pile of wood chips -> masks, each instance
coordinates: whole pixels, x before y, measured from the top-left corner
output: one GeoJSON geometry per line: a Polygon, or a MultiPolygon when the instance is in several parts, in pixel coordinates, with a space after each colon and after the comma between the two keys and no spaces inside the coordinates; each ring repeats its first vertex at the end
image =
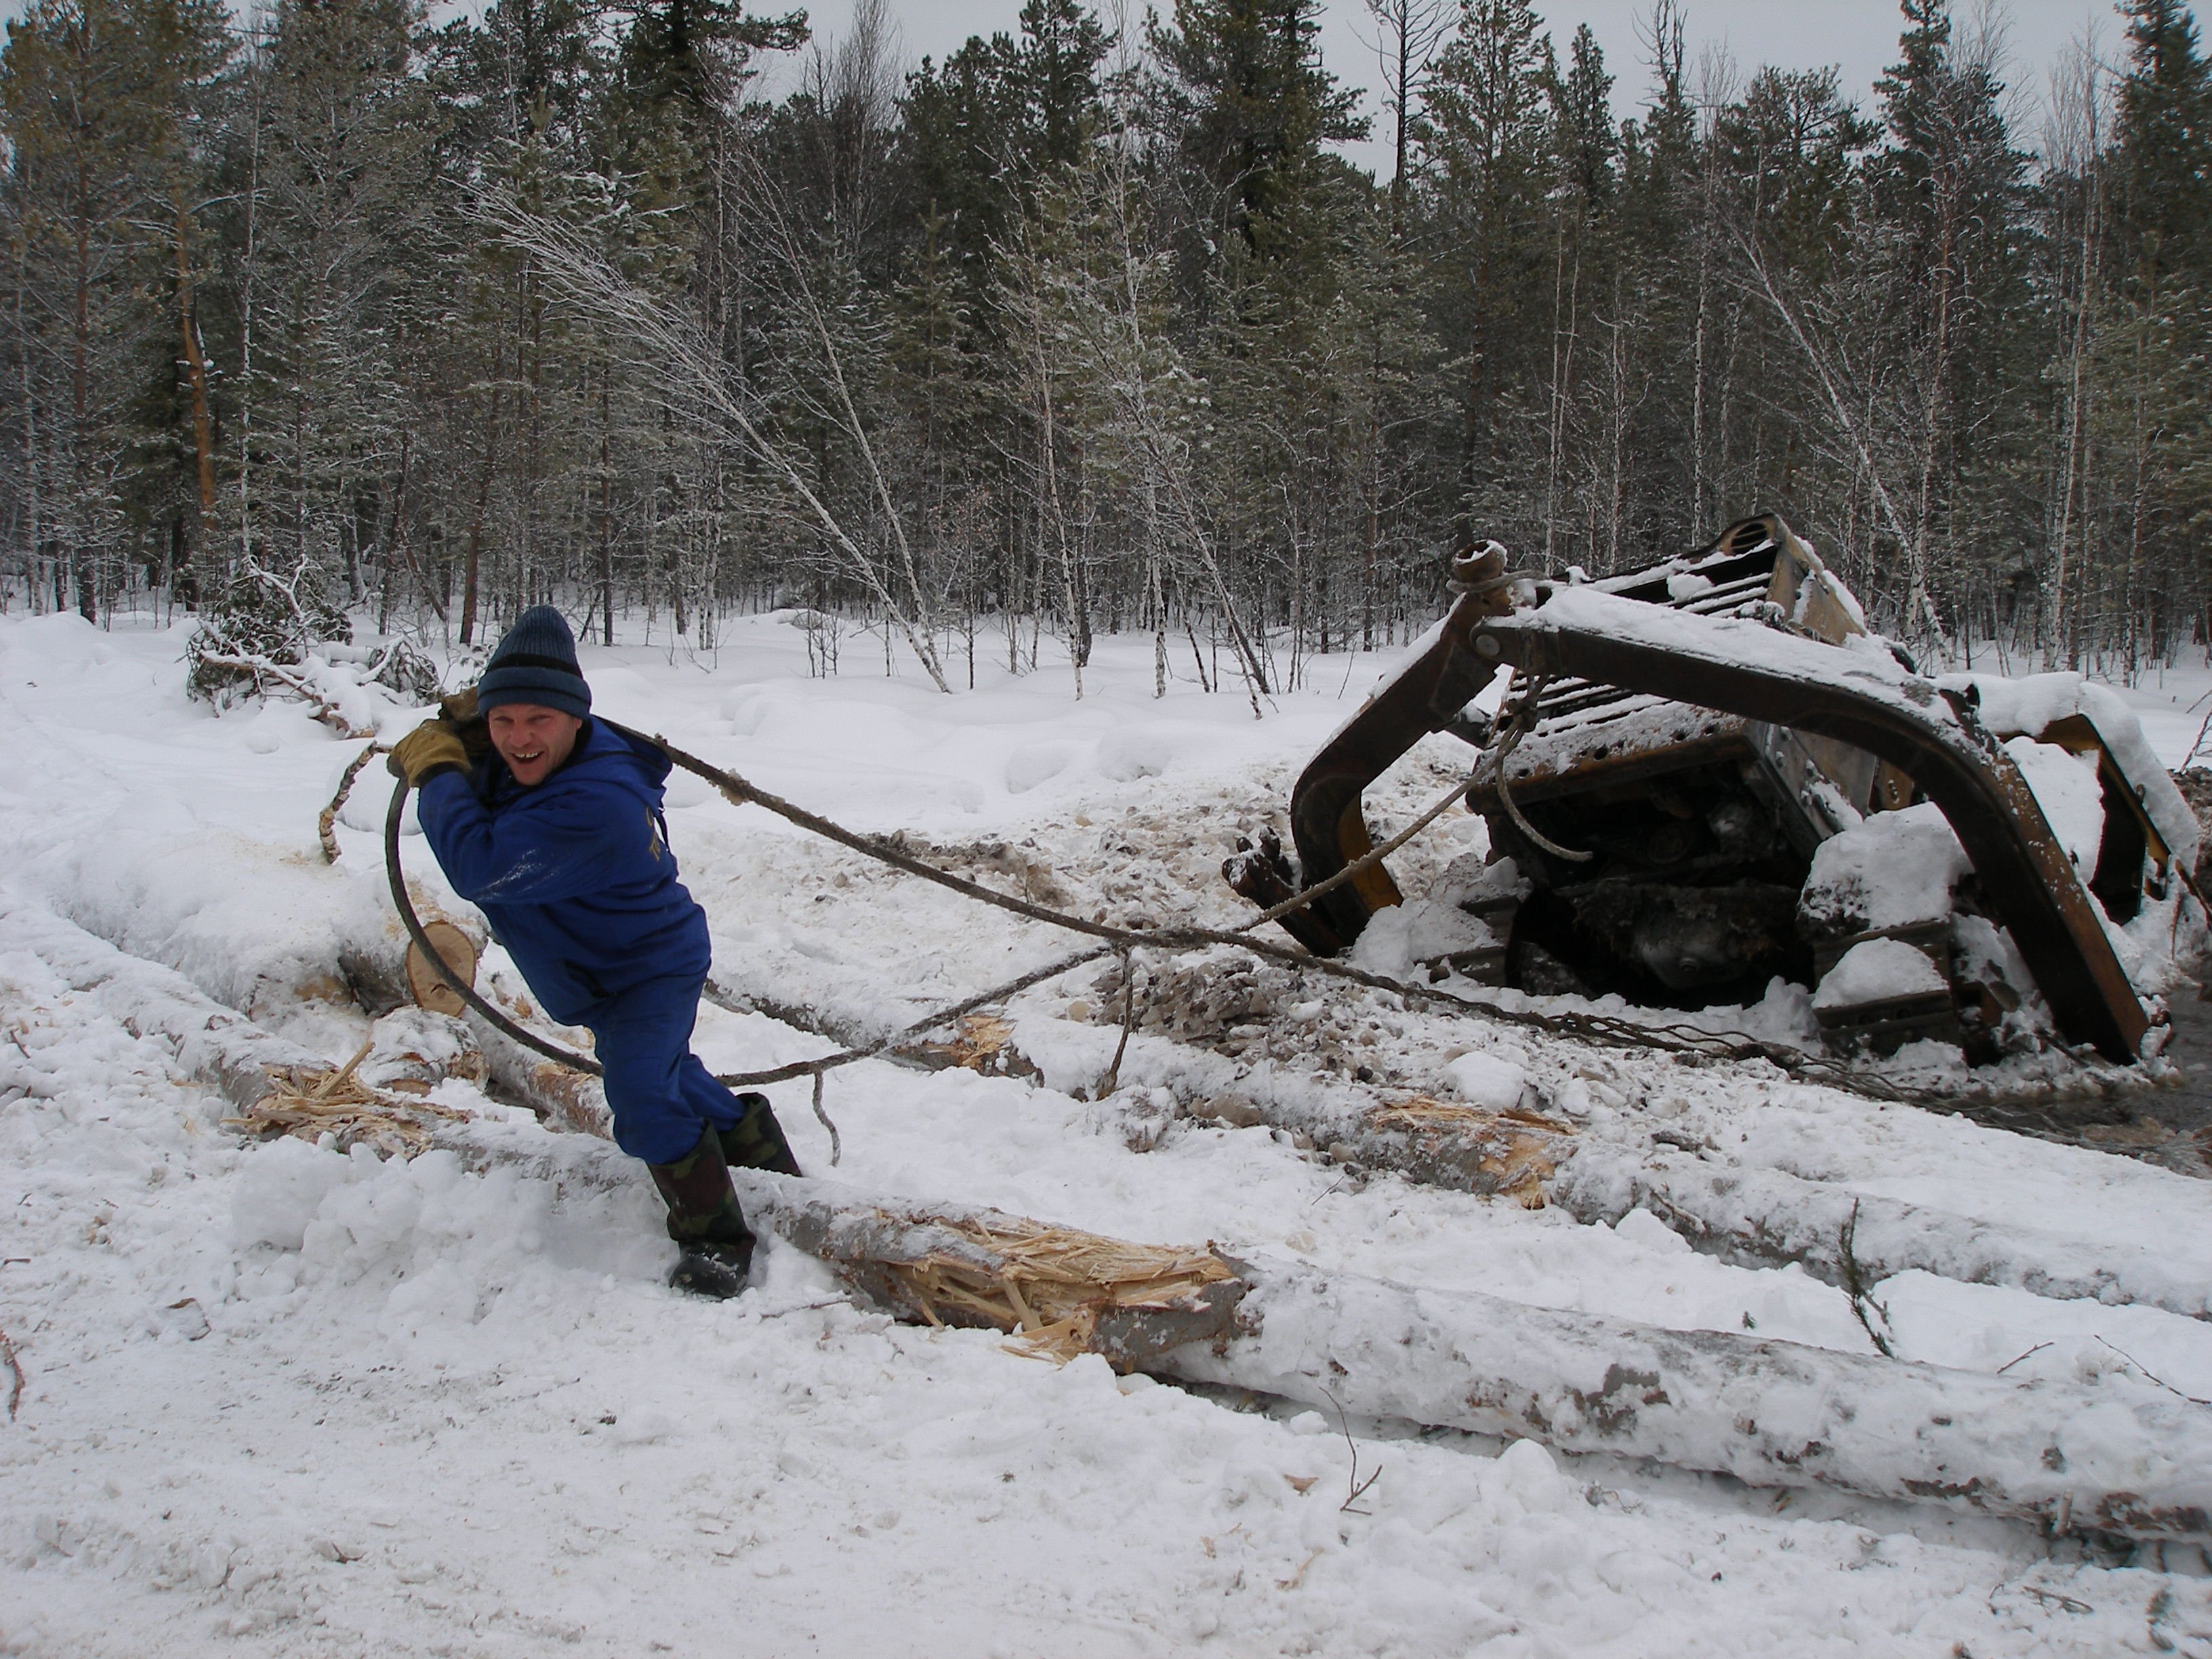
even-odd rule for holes
{"type": "Polygon", "coordinates": [[[970,1239],[1002,1264],[994,1275],[972,1263],[935,1255],[915,1262],[887,1264],[932,1324],[985,1322],[1017,1335],[1016,1352],[1063,1362],[1090,1351],[1102,1315],[1116,1309],[1173,1310],[1205,1287],[1237,1276],[1212,1249],[1150,1246],[1012,1217],[994,1226],[968,1218],[939,1224],[970,1239]]]}
{"type": "Polygon", "coordinates": [[[270,1070],[271,1091],[238,1115],[224,1120],[224,1127],[264,1135],[284,1133],[314,1143],[330,1133],[342,1151],[363,1144],[384,1156],[410,1158],[428,1147],[438,1121],[461,1121],[470,1115],[424,1099],[431,1084],[406,1079],[383,1089],[363,1084],[355,1073],[372,1046],[366,1042],[344,1066],[331,1070],[287,1067],[270,1070]]]}

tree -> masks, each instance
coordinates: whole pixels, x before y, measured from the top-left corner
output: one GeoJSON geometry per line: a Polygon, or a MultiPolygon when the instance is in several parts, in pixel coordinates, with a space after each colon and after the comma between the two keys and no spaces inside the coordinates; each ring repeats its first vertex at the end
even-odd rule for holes
{"type": "Polygon", "coordinates": [[[1902,0],[1901,60],[1878,85],[1893,142],[1874,166],[1870,180],[1887,280],[1885,329],[1905,373],[1900,419],[1910,430],[1909,520],[1895,528],[1904,553],[1906,612],[1915,633],[1933,641],[1943,633],[1929,582],[1936,562],[1965,558],[1972,546],[2027,544],[2036,526],[2021,501],[2002,499],[2009,472],[1992,451],[2025,440],[2027,425],[2015,417],[2028,405],[2019,377],[2042,356],[2019,349],[2026,268],[2018,229],[2024,216],[2026,158],[2010,142],[1990,41],[1985,37],[1962,52],[1954,46],[1948,0],[1902,0]]]}
{"type": "Polygon", "coordinates": [[[1150,42],[1164,70],[1163,99],[1183,159],[1213,187],[1223,228],[1240,236],[1254,253],[1283,255],[1295,252],[1295,239],[1310,226],[1297,210],[1326,145],[1365,137],[1368,123],[1356,115],[1357,94],[1340,88],[1316,50],[1319,0],[1176,0],[1173,27],[1148,23],[1150,42]]]}
{"type": "Polygon", "coordinates": [[[1409,187],[1410,142],[1419,84],[1450,27],[1452,8],[1443,0],[1365,0],[1367,9],[1379,33],[1374,48],[1384,82],[1383,106],[1392,123],[1394,167],[1390,183],[1391,228],[1394,240],[1401,234],[1409,187]]]}
{"type": "Polygon", "coordinates": [[[13,23],[0,64],[0,131],[8,155],[6,204],[13,250],[23,492],[40,590],[95,618],[125,583],[133,551],[157,578],[183,568],[182,548],[204,544],[214,478],[214,422],[195,285],[204,266],[204,160],[198,132],[204,103],[228,53],[221,12],[210,0],[40,0],[13,23]]]}
{"type": "Polygon", "coordinates": [[[1522,544],[1545,533],[1539,486],[1531,478],[1529,423],[1545,431],[1544,402],[1529,408],[1529,390],[1548,385],[1548,246],[1547,198],[1551,184],[1547,89],[1555,77],[1555,60],[1527,0],[1476,0],[1462,8],[1460,27],[1430,72],[1418,134],[1425,177],[1426,244],[1432,251],[1437,331],[1456,373],[1456,400],[1461,412],[1456,490],[1461,507],[1522,544]]]}

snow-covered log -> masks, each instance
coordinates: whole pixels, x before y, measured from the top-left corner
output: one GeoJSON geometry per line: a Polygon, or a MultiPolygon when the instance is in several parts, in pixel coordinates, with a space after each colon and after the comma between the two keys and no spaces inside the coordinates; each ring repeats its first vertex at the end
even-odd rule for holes
{"type": "MultiPolygon", "coordinates": [[[[1273,1393],[1322,1407],[1540,1441],[1565,1451],[1605,1451],[1781,1488],[1829,1487],[1862,1496],[2148,1537],[2212,1539],[2212,1411],[2114,1373],[2098,1385],[2021,1381],[1716,1332],[1673,1331],[1470,1293],[1433,1291],[1269,1258],[1208,1254],[1234,1275],[1180,1307],[1145,1308],[1122,1324],[1103,1311],[1076,1346],[1159,1374],[1273,1393]],[[1220,1320],[1236,1304],[1234,1336],[1220,1320]],[[1164,1346],[1188,1321],[1190,1337],[1164,1346]]],[[[905,1322],[1048,1327],[1054,1322],[983,1316],[971,1300],[930,1301],[928,1273],[956,1266],[972,1285],[1018,1273],[1009,1241],[1093,1238],[990,1211],[916,1204],[833,1183],[739,1170],[734,1176],[749,1217],[835,1267],[851,1287],[905,1322]]],[[[548,1176],[615,1183],[643,1177],[604,1143],[475,1123],[441,1134],[471,1158],[525,1162],[548,1176]]]]}
{"type": "MultiPolygon", "coordinates": [[[[862,1300],[909,1324],[1000,1329],[1039,1354],[1060,1359],[1096,1352],[1123,1370],[1146,1368],[1171,1348],[1225,1339],[1245,1285],[1237,1264],[1207,1247],[1177,1249],[1133,1243],[983,1207],[949,1203],[923,1204],[818,1179],[737,1169],[731,1176],[749,1222],[825,1262],[862,1300]]],[[[544,1133],[526,1124],[478,1120],[436,1125],[434,1142],[477,1167],[504,1166],[556,1183],[613,1189],[647,1180],[643,1168],[596,1135],[544,1133]]]]}
{"type": "MultiPolygon", "coordinates": [[[[1796,1263],[1827,1284],[1847,1284],[1846,1254],[1864,1284],[1915,1269],[1963,1282],[2015,1287],[2054,1298],[2138,1304],[2212,1319],[2212,1279],[2131,1243],[2100,1241],[2042,1231],[2027,1220],[1987,1221],[1755,1165],[1717,1163],[1636,1137],[1625,1142],[1569,1122],[1563,1113],[1509,1105],[1510,1086],[1486,1108],[1418,1097],[1398,1103],[1338,1079],[1320,1083],[1267,1059],[1245,1066],[1206,1049],[1154,1035],[1133,1039],[1122,1078],[1171,1091],[1183,1114],[1242,1125],[1265,1123],[1297,1133],[1339,1162],[1442,1188],[1559,1206],[1580,1222],[1613,1224],[1640,1206],[1703,1253],[1739,1265],[1764,1268],[1796,1263]]],[[[1020,1023],[1018,1037],[1052,1084],[1064,1088],[1096,1068],[1109,1030],[1030,1015],[1020,1023]]]]}
{"type": "Polygon", "coordinates": [[[2165,1261],[2138,1248],[2051,1234],[2015,1221],[2001,1225],[1759,1167],[1713,1165],[1693,1155],[1652,1148],[1637,1153],[1592,1143],[1563,1163],[1549,1184],[1552,1200],[1579,1220],[1612,1224],[1640,1206],[1703,1252],[1742,1266],[1774,1267],[1795,1262],[1828,1284],[1869,1283],[1915,1269],[1961,1282],[2012,1286],[2049,1297],[2142,1304],[2200,1319],[2212,1318],[2212,1285],[2173,1272],[2165,1261]]]}
{"type": "Polygon", "coordinates": [[[486,1058],[492,1077],[558,1132],[611,1139],[612,1120],[599,1079],[536,1054],[472,1010],[463,1018],[486,1058]]]}
{"type": "Polygon", "coordinates": [[[282,1073],[327,1068],[331,1060],[271,1033],[208,996],[180,973],[129,954],[70,922],[0,891],[0,917],[12,937],[25,942],[76,991],[94,997],[100,1007],[137,1036],[159,1038],[173,1048],[179,1071],[217,1090],[236,1109],[246,1110],[282,1085],[282,1073]]]}
{"type": "Polygon", "coordinates": [[[1863,1496],[2148,1537],[2212,1538],[2212,1409],[2127,1380],[2093,1386],[1999,1377],[1721,1333],[1668,1330],[1463,1292],[1438,1292],[1265,1258],[1244,1263],[1239,1338],[1216,1349],[1194,1344],[1165,1357],[1164,1374],[1263,1390],[1331,1408],[1540,1441],[1564,1450],[1609,1452],[1777,1487],[1826,1486],[1863,1496]]]}
{"type": "Polygon", "coordinates": [[[1209,1249],[1177,1249],[1134,1244],[988,1209],[958,1206],[915,1206],[829,1182],[733,1170],[747,1214],[804,1251],[830,1263],[847,1285],[906,1322],[981,1327],[1016,1332],[1045,1352],[1101,1354],[1122,1370],[1145,1367],[1171,1350],[1225,1338],[1246,1286],[1236,1264],[1209,1249]]]}
{"type": "MultiPolygon", "coordinates": [[[[1544,1205],[1546,1183],[1578,1145],[1576,1127],[1546,1109],[1540,1092],[1526,1088],[1520,1067],[1474,1056],[1464,1065],[1482,1070],[1483,1086],[1473,1086],[1474,1071],[1463,1072],[1456,1099],[1299,1073],[1268,1059],[1249,1064],[1176,1038],[1145,1033],[1131,1037],[1118,1076],[1122,1085],[1141,1090],[1165,1090],[1181,1115],[1243,1127],[1267,1124],[1354,1170],[1387,1170],[1422,1183],[1488,1196],[1509,1196],[1531,1208],[1544,1205]]],[[[1090,1087],[1106,1071],[1117,1034],[1114,1027],[1025,1013],[1014,1024],[1006,1069],[1040,1073],[1048,1085],[1072,1091],[1090,1087]]]]}

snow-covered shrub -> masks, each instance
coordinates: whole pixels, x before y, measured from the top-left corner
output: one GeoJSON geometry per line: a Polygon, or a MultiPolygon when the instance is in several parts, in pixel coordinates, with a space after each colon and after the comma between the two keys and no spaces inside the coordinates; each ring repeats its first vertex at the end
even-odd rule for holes
{"type": "Polygon", "coordinates": [[[328,643],[349,644],[351,624],[304,562],[282,577],[251,560],[229,579],[191,636],[186,648],[189,695],[222,708],[245,697],[260,696],[271,678],[283,684],[287,677],[278,671],[299,667],[311,650],[328,643]]]}

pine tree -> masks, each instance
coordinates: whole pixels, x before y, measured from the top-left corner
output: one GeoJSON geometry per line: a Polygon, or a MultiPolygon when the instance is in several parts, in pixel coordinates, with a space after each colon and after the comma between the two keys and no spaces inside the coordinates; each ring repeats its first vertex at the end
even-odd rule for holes
{"type": "Polygon", "coordinates": [[[1314,41],[1318,29],[1318,0],[1177,0],[1173,27],[1149,23],[1150,41],[1167,76],[1161,92],[1183,160],[1213,187],[1224,228],[1241,237],[1250,250],[1264,257],[1295,254],[1297,237],[1315,228],[1299,210],[1312,188],[1309,179],[1328,144],[1365,137],[1368,123],[1356,114],[1357,95],[1341,88],[1322,63],[1314,41]]]}
{"type": "Polygon", "coordinates": [[[214,419],[195,289],[206,261],[202,224],[207,194],[198,118],[228,49],[222,12],[208,0],[41,0],[13,23],[0,64],[0,132],[8,153],[5,202],[13,247],[23,493],[40,588],[96,618],[129,581],[133,558],[157,580],[179,572],[203,544],[214,474],[214,419]]]}
{"type": "Polygon", "coordinates": [[[1552,47],[1526,0],[1473,0],[1431,73],[1418,135],[1424,177],[1425,242],[1431,251],[1436,330],[1455,371],[1455,400],[1460,410],[1455,503],[1492,532],[1523,546],[1545,539],[1542,466],[1549,427],[1549,313],[1553,253],[1547,201],[1553,180],[1547,89],[1557,77],[1552,47]]]}
{"type": "Polygon", "coordinates": [[[2023,219],[2027,157],[2013,147],[1986,42],[1965,53],[1954,46],[1948,0],[1902,0],[1901,60],[1878,85],[1893,143],[1872,167],[1873,209],[1882,233],[1878,257],[1886,272],[1886,347],[1900,368],[1899,451],[1890,489],[1898,493],[1907,615],[1915,635],[1933,639],[1942,635],[1930,575],[1942,564],[1964,564],[1984,549],[2028,546],[2039,526],[2028,501],[2005,488],[2011,459],[2027,452],[2031,427],[2021,417],[2033,404],[2021,379],[2045,356],[2022,340],[2026,267],[2015,228],[2023,219]]]}
{"type": "Polygon", "coordinates": [[[2124,547],[2106,580],[2106,607],[2119,615],[2130,667],[2141,659],[2138,624],[2162,632],[2179,618],[2192,618],[2200,635],[2212,632],[2212,581],[2204,570],[2200,537],[2212,520],[2212,414],[2202,389],[2212,352],[2212,75],[2188,10],[2174,0],[2128,0],[2130,63],[2118,90],[2114,253],[2124,307],[2100,345],[2107,411],[2106,447],[2121,467],[2117,532],[2124,547]]]}

